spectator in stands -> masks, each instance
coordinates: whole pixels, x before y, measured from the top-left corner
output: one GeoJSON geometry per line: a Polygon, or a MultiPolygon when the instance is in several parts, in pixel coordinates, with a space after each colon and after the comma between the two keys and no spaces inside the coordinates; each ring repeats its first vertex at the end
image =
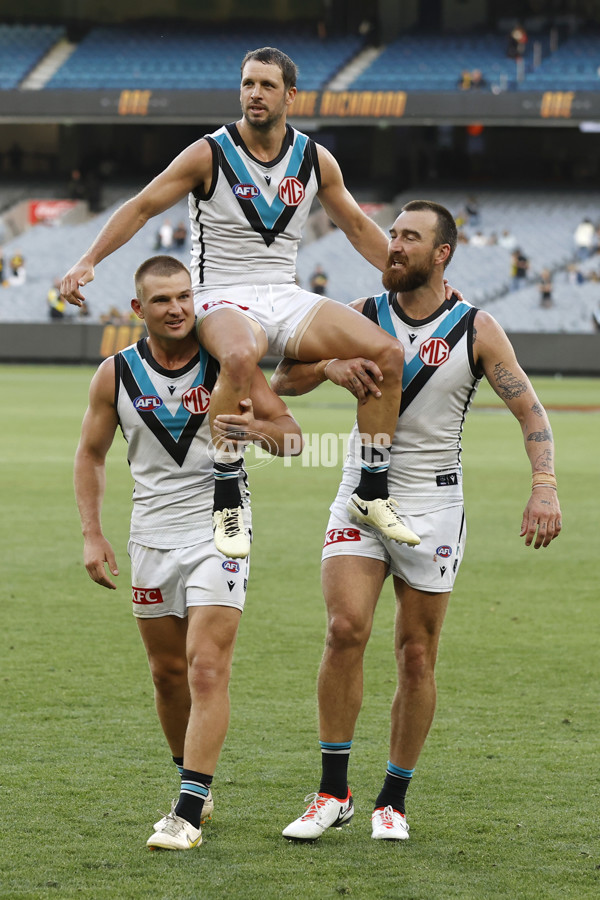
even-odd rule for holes
{"type": "Polygon", "coordinates": [[[169,219],[166,219],[161,226],[158,233],[159,243],[159,249],[166,252],[172,248],[173,242],[173,228],[169,219]]]}
{"type": "Polygon", "coordinates": [[[180,221],[176,226],[173,232],[173,244],[175,249],[183,249],[185,245],[187,237],[187,230],[184,222],[180,221]]]}
{"type": "Polygon", "coordinates": [[[61,278],[55,278],[52,286],[47,293],[47,300],[50,319],[53,321],[61,321],[65,319],[66,301],[61,297],[60,290],[61,278]]]}
{"type": "Polygon", "coordinates": [[[83,200],[85,197],[85,187],[80,169],[76,168],[71,171],[68,187],[68,195],[71,200],[83,200]]]}
{"type": "Polygon", "coordinates": [[[567,266],[567,280],[569,284],[574,285],[579,285],[584,283],[585,279],[583,274],[578,267],[576,263],[572,263],[567,266]]]}
{"type": "Polygon", "coordinates": [[[517,246],[517,241],[515,237],[509,230],[505,229],[502,233],[498,241],[499,245],[505,249],[511,250],[511,252],[515,250],[517,246]]]}
{"type": "Polygon", "coordinates": [[[546,268],[542,270],[540,277],[539,287],[540,297],[540,306],[543,308],[549,308],[553,306],[552,298],[553,282],[551,273],[549,269],[546,268]]]}
{"type": "Polygon", "coordinates": [[[516,248],[511,255],[511,286],[512,290],[519,290],[524,284],[527,277],[529,266],[529,261],[519,248],[516,248]]]}
{"type": "Polygon", "coordinates": [[[528,40],[528,36],[521,23],[517,23],[509,34],[507,51],[507,55],[509,58],[516,59],[523,58],[528,40]]]}
{"type": "Polygon", "coordinates": [[[475,197],[472,196],[467,199],[465,206],[465,211],[468,224],[473,227],[478,227],[480,223],[480,213],[478,201],[475,197]]]}
{"type": "Polygon", "coordinates": [[[25,283],[26,277],[25,261],[21,252],[17,250],[10,259],[10,266],[11,274],[9,279],[10,285],[21,285],[25,283]]]}
{"type": "Polygon", "coordinates": [[[475,69],[471,71],[464,69],[456,85],[462,90],[480,90],[488,87],[488,82],[483,76],[481,70],[475,69]]]}
{"type": "Polygon", "coordinates": [[[589,218],[585,217],[577,226],[574,233],[574,241],[576,248],[577,255],[579,259],[585,259],[592,255],[596,249],[596,230],[593,224],[589,218]]]}
{"type": "Polygon", "coordinates": [[[327,290],[328,278],[321,265],[317,265],[310,279],[310,288],[313,293],[321,295],[325,295],[327,290]]]}
{"type": "Polygon", "coordinates": [[[472,235],[469,242],[472,246],[483,247],[488,245],[488,238],[484,235],[482,231],[478,231],[472,235]]]}

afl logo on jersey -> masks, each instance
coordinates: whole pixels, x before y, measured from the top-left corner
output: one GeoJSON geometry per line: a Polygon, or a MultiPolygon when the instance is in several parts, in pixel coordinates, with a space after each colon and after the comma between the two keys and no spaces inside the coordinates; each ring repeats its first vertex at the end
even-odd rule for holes
{"type": "Polygon", "coordinates": [[[261,192],[257,186],[251,183],[238,183],[231,188],[236,197],[241,200],[250,200],[260,196],[261,192]]]}
{"type": "Polygon", "coordinates": [[[193,414],[205,413],[208,409],[210,404],[210,392],[202,385],[190,388],[182,397],[182,404],[187,411],[193,414]]]}
{"type": "Polygon", "coordinates": [[[232,573],[238,573],[240,570],[240,565],[235,560],[229,559],[222,563],[222,568],[232,573]]]}
{"type": "Polygon", "coordinates": [[[419,353],[420,359],[427,365],[436,367],[441,365],[448,360],[450,353],[450,347],[446,341],[442,338],[434,338],[432,337],[421,345],[419,353]]]}
{"type": "Polygon", "coordinates": [[[305,193],[304,186],[300,180],[293,176],[286,176],[279,185],[278,194],[280,199],[286,206],[297,206],[304,199],[305,193]]]}
{"type": "Polygon", "coordinates": [[[139,411],[151,411],[159,408],[163,405],[163,401],[159,397],[151,395],[143,395],[137,397],[133,402],[135,409],[139,411]]]}

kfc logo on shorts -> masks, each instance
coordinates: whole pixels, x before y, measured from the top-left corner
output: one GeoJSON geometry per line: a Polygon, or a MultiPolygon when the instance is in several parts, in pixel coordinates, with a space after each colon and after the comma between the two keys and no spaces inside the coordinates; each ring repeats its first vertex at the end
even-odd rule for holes
{"type": "Polygon", "coordinates": [[[190,388],[182,397],[182,403],[185,409],[192,414],[206,413],[210,404],[210,392],[202,385],[190,388]]]}
{"type": "Polygon", "coordinates": [[[133,604],[144,605],[152,605],[162,603],[164,602],[160,589],[144,589],[133,587],[132,588],[133,604]]]}
{"type": "Polygon", "coordinates": [[[240,570],[240,565],[234,560],[229,559],[222,563],[222,568],[229,572],[234,573],[238,573],[240,570]]]}
{"type": "Polygon", "coordinates": [[[304,199],[305,193],[304,186],[300,180],[293,176],[286,176],[279,185],[278,193],[280,200],[287,206],[296,206],[304,199]]]}
{"type": "Polygon", "coordinates": [[[163,405],[163,401],[159,397],[151,395],[143,395],[137,397],[133,402],[134,408],[139,411],[151,411],[159,408],[163,405]]]}
{"type": "Polygon", "coordinates": [[[325,547],[335,543],[356,541],[360,541],[361,538],[359,530],[355,528],[340,528],[327,531],[324,546],[325,547]]]}
{"type": "Polygon", "coordinates": [[[423,363],[430,366],[438,367],[448,360],[450,353],[450,345],[442,338],[431,338],[424,342],[420,348],[419,356],[423,363]]]}
{"type": "Polygon", "coordinates": [[[252,183],[239,183],[233,186],[232,191],[237,198],[243,200],[250,200],[260,196],[261,193],[258,187],[252,183]]]}
{"type": "Polygon", "coordinates": [[[452,554],[452,548],[447,545],[440,545],[436,550],[436,555],[437,555],[443,558],[449,558],[452,554]]]}

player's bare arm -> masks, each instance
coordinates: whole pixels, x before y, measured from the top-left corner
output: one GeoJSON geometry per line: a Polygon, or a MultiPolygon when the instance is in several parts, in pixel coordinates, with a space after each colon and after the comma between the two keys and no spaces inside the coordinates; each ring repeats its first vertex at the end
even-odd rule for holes
{"type": "Polygon", "coordinates": [[[198,186],[209,187],[212,173],[212,151],[208,141],[201,139],[187,148],[161,173],[139,193],[124,204],[111,216],[90,247],[64,277],[61,283],[61,295],[72,305],[81,306],[85,298],[79,289],[94,279],[94,266],[127,242],[153,217],[167,210],[198,186]]]}
{"type": "Polygon", "coordinates": [[[386,266],[388,255],[388,238],[379,226],[365,214],[345,186],[340,168],[333,156],[322,145],[317,145],[317,149],[321,176],[321,185],[318,195],[320,201],[328,216],[346,235],[357,251],[382,272],[386,266]]]}
{"type": "Polygon", "coordinates": [[[524,445],[532,468],[532,491],[523,515],[520,534],[524,537],[526,546],[534,545],[535,549],[548,546],[561,531],[562,521],[556,486],[554,466],[554,445],[551,427],[545,410],[537,397],[527,376],[518,363],[513,348],[503,330],[490,315],[479,310],[475,319],[474,338],[474,357],[481,365],[490,384],[520,423],[524,439],[524,445]]]}
{"type": "Polygon", "coordinates": [[[84,562],[90,578],[108,589],[116,589],[116,585],[106,573],[106,564],[113,576],[119,575],[113,548],[103,535],[101,521],[101,511],[106,479],[105,464],[106,456],[112,443],[118,422],[114,401],[115,378],[114,373],[114,358],[109,358],[100,366],[93,379],[90,387],[89,402],[82,424],[81,435],[75,458],[74,475],[75,494],[79,510],[84,541],[84,562]]]}
{"type": "Polygon", "coordinates": [[[257,368],[251,387],[251,396],[239,403],[242,411],[240,415],[220,415],[215,418],[215,428],[223,437],[236,443],[256,443],[272,454],[278,456],[298,456],[302,451],[304,444],[300,427],[285,403],[271,391],[261,370],[257,368]]]}

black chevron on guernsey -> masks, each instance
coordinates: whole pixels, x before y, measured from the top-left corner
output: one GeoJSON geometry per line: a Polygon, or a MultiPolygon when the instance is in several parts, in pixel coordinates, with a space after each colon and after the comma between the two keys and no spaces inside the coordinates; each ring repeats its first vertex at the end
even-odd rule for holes
{"type": "MultiPolygon", "coordinates": [[[[295,206],[285,206],[272,228],[267,228],[260,217],[252,200],[237,197],[238,202],[249,224],[255,232],[261,235],[267,247],[273,243],[278,235],[285,230],[296,210],[295,206]]],[[[310,138],[305,145],[302,162],[295,176],[306,189],[312,170],[316,167],[317,155],[314,143],[310,138]]],[[[239,183],[239,178],[226,158],[221,146],[211,136],[206,136],[206,140],[210,143],[213,150],[213,155],[218,158],[220,167],[232,189],[239,183]]]]}
{"type": "MultiPolygon", "coordinates": [[[[412,401],[418,394],[437,370],[437,366],[424,365],[402,392],[402,398],[400,410],[400,416],[412,401]]],[[[468,312],[460,319],[447,335],[444,335],[444,339],[452,350],[465,333],[469,330],[477,310],[476,308],[470,308],[468,312]]]]}
{"type": "MultiPolygon", "coordinates": [[[[206,412],[196,414],[190,413],[188,420],[177,441],[153,411],[137,409],[137,412],[150,430],[177,464],[182,467],[192,441],[206,417],[206,412]]],[[[117,385],[120,379],[132,402],[144,392],[141,388],[122,353],[118,353],[115,357],[116,377],[117,385]]],[[[206,369],[203,385],[211,393],[217,377],[217,362],[210,357],[206,369]]]]}

